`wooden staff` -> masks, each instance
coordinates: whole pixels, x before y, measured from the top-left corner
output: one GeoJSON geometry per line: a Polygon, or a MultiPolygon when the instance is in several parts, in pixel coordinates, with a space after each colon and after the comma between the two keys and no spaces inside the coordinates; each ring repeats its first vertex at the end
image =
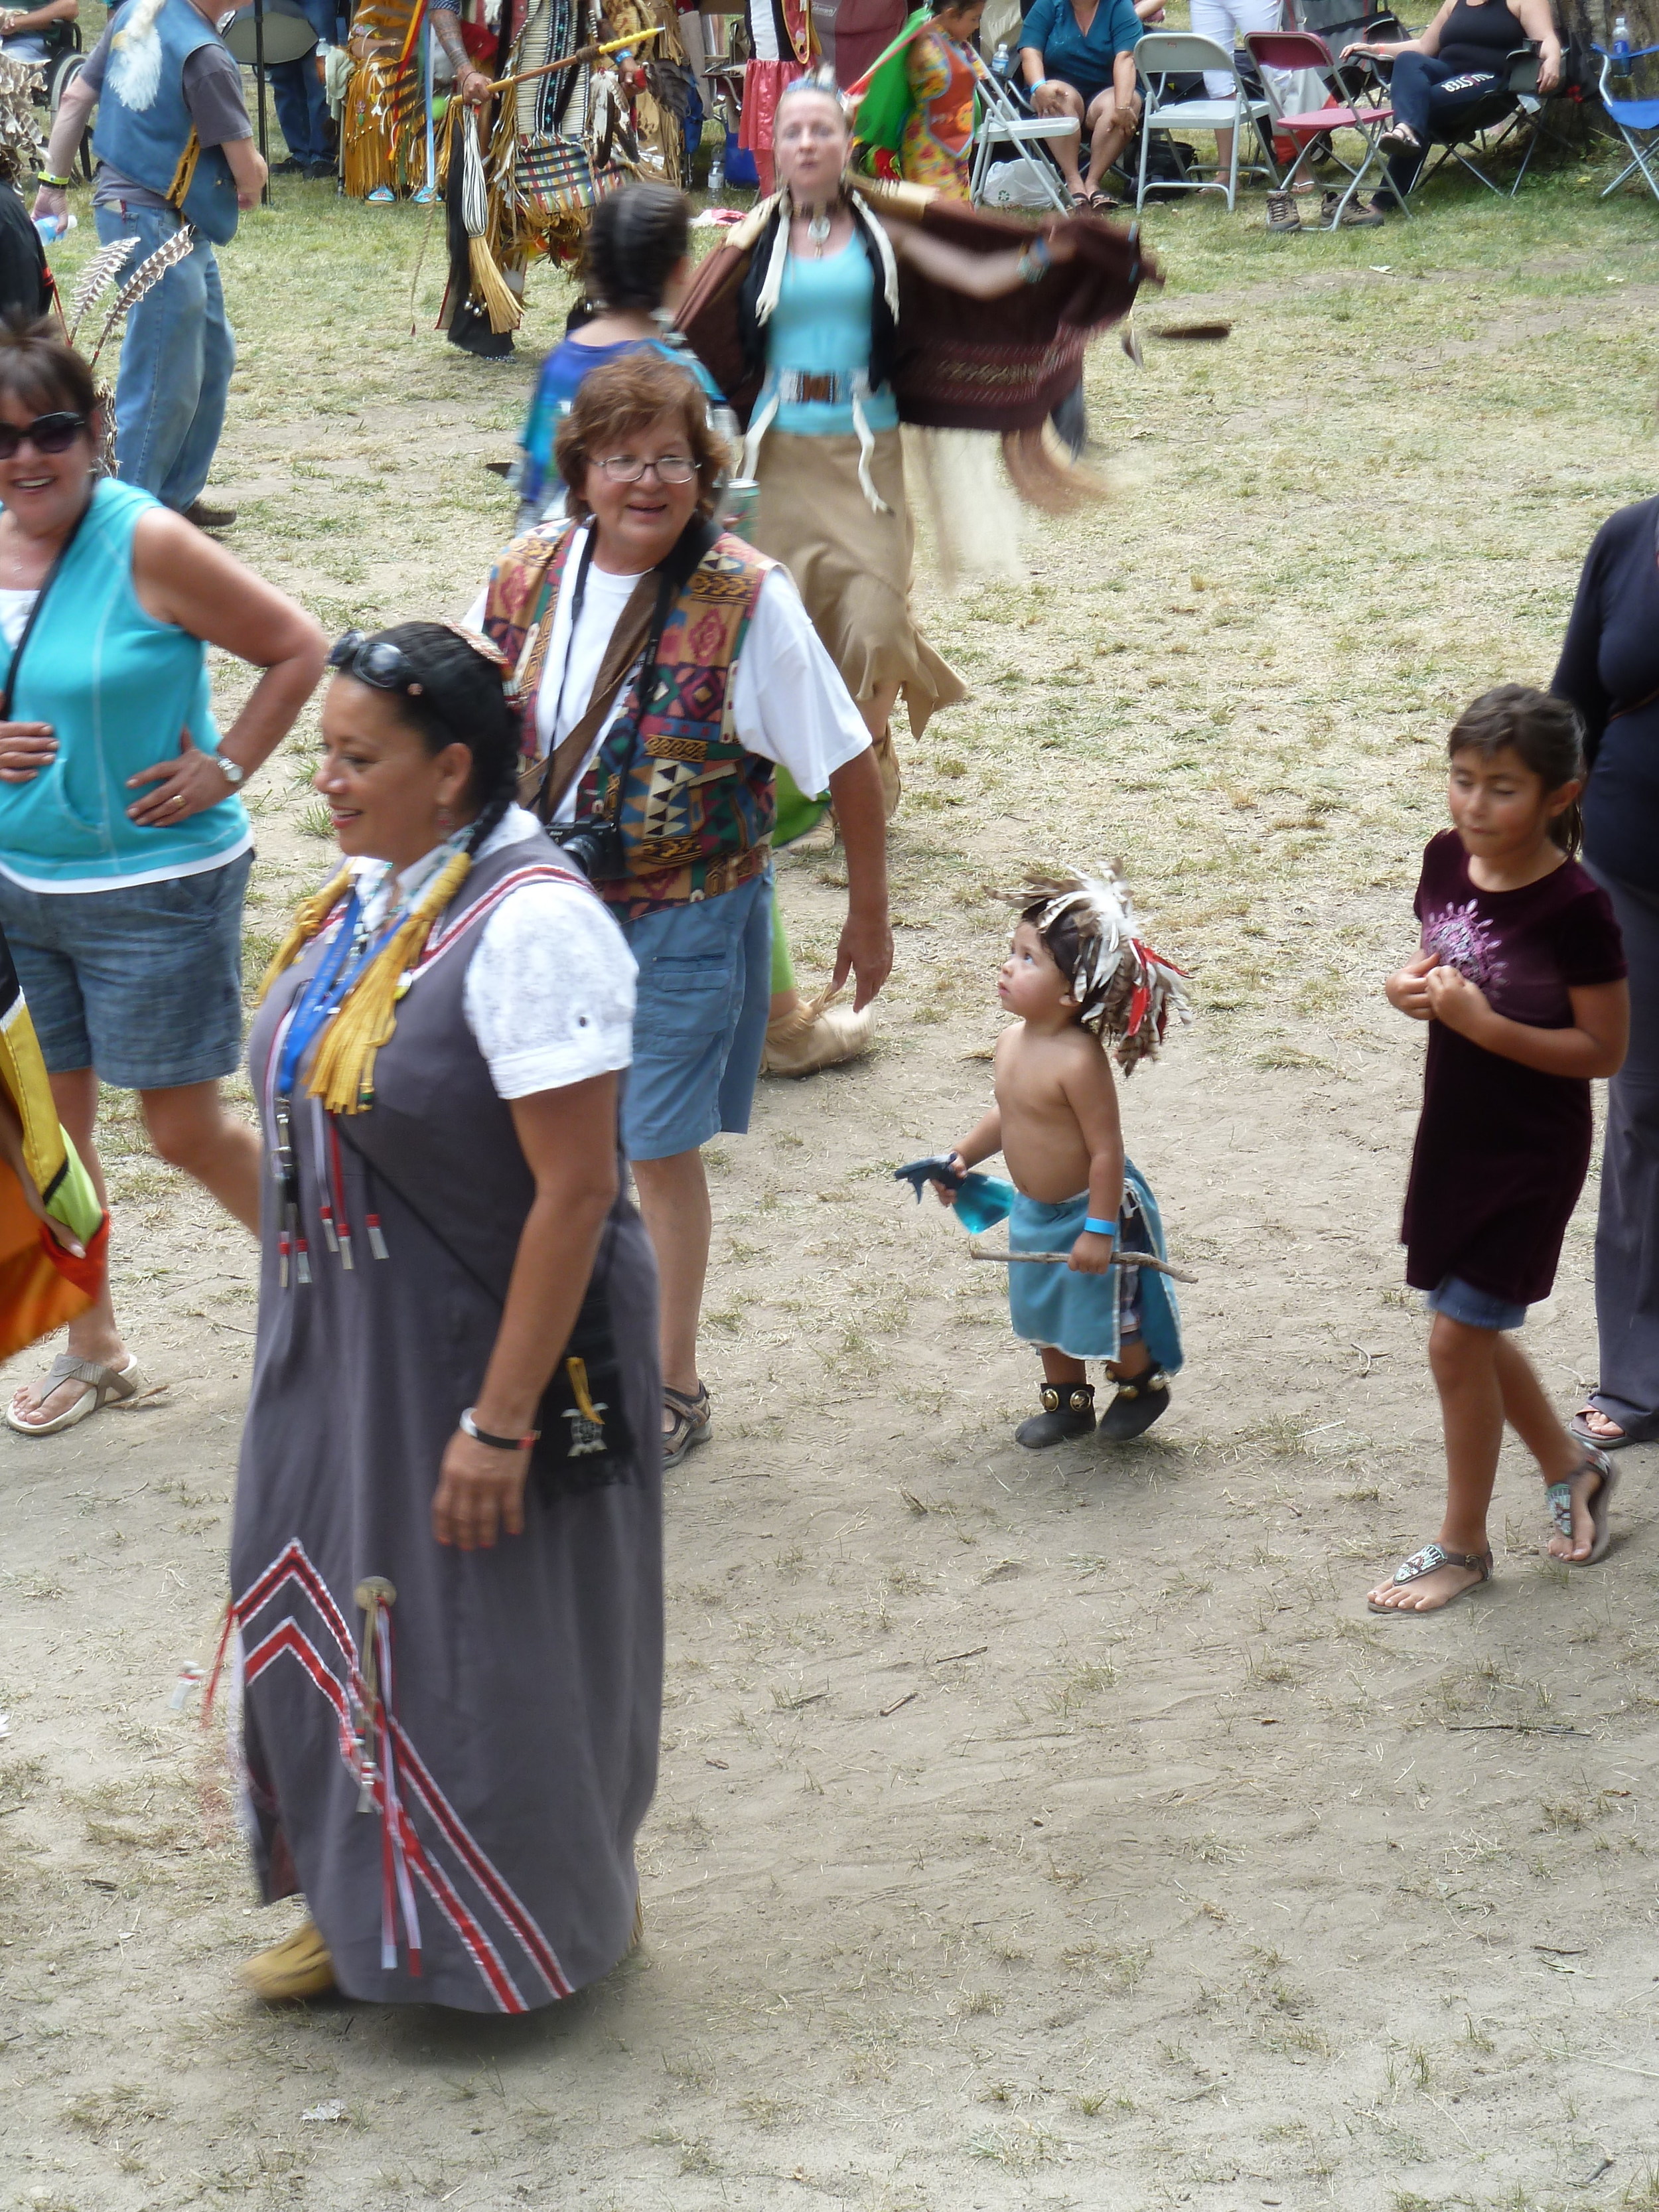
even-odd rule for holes
{"type": "Polygon", "coordinates": [[[659,25],[604,44],[586,46],[562,59],[554,61],[531,70],[491,82],[488,88],[491,94],[607,56],[623,48],[635,46],[662,35],[663,27],[659,25]]]}
{"type": "MultiPolygon", "coordinates": [[[[1115,1255],[1108,1267],[1142,1267],[1170,1277],[1180,1282],[1193,1283],[1199,1279],[1191,1273],[1151,1254],[1128,1251],[1115,1255]]],[[[1036,1252],[988,1252],[970,1244],[969,1259],[997,1264],[1069,1264],[1070,1253],[1036,1252]]]]}

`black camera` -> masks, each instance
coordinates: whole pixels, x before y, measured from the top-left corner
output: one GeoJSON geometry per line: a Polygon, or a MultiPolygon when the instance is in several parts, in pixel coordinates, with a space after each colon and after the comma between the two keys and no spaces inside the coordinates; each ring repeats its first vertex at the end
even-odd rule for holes
{"type": "Polygon", "coordinates": [[[615,822],[606,817],[596,816],[564,822],[548,823],[548,836],[592,883],[617,881],[627,873],[621,831],[615,822]]]}

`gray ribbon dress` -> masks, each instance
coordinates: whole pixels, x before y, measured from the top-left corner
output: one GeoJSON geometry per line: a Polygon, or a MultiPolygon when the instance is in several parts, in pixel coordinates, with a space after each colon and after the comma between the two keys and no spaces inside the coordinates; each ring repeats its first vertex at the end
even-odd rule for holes
{"type": "Polygon", "coordinates": [[[325,949],[326,932],[270,992],[249,1045],[268,1159],[256,1363],[240,1468],[231,1557],[247,1798],[257,1871],[267,1901],[301,1890],[332,1955],[338,1987],[357,1999],[517,2012],[547,2003],[607,1972],[629,1948],[637,1894],[633,1841],[655,1788],[663,1661],[659,1408],[654,1267],[642,1225],[625,1197],[611,1212],[578,1323],[543,1405],[522,1534],[469,1553],[436,1544],[429,1517],[443,1449],[481,1386],[533,1185],[510,1118],[463,1014],[465,971],[498,901],[550,871],[550,848],[514,845],[477,862],[431,938],[375,1066],[372,1108],[331,1118],[296,1085],[291,1141],[303,1249],[283,1250],[282,1190],[271,1170],[273,1069],[293,1001],[325,949]],[[359,1587],[375,1578],[396,1595],[366,1614],[359,1587]]]}

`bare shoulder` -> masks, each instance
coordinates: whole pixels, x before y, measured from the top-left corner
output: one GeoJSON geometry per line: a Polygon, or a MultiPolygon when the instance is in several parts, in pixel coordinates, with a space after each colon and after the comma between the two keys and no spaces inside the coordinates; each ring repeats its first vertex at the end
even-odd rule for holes
{"type": "Polygon", "coordinates": [[[1064,1079],[1069,1087],[1115,1093],[1115,1086],[1109,1056],[1097,1034],[1078,1024],[1066,1030],[1055,1041],[1058,1050],[1064,1055],[1064,1079]]]}

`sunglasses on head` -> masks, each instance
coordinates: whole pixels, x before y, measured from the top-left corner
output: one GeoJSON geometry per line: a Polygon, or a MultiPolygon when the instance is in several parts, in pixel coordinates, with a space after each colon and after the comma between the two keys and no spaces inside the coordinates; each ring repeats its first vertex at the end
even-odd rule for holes
{"type": "Polygon", "coordinates": [[[0,461],[14,459],[25,440],[40,453],[55,455],[65,452],[88,428],[86,416],[67,410],[42,414],[24,428],[0,422],[0,461]]]}
{"type": "MultiPolygon", "coordinates": [[[[329,653],[327,665],[332,670],[347,674],[375,688],[420,696],[427,684],[399,646],[353,629],[338,639],[329,653]]],[[[440,625],[461,639],[467,647],[500,672],[507,666],[506,655],[490,641],[458,622],[441,617],[440,625]]]]}
{"type": "Polygon", "coordinates": [[[420,695],[424,686],[413,665],[398,646],[353,629],[339,638],[330,651],[327,664],[330,669],[349,675],[377,689],[420,695]]]}

